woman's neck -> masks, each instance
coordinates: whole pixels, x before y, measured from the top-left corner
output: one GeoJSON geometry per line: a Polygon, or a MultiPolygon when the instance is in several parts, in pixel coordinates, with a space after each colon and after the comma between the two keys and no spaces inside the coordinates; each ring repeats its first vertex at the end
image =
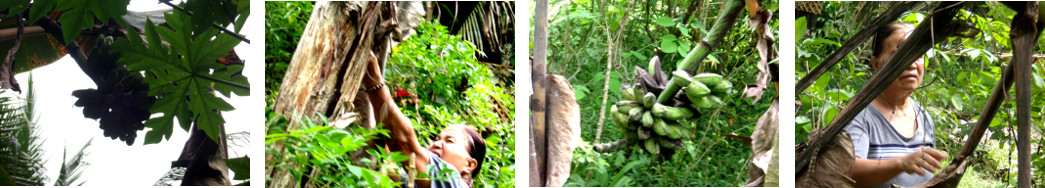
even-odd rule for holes
{"type": "Polygon", "coordinates": [[[880,107],[887,108],[881,110],[896,111],[901,111],[907,108],[909,104],[907,99],[911,94],[911,92],[901,91],[891,91],[888,88],[887,90],[878,95],[874,101],[879,102],[880,107]]]}

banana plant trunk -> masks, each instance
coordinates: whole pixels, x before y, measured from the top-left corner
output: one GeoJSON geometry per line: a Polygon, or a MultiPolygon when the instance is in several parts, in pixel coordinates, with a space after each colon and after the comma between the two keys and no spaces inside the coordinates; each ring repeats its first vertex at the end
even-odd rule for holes
{"type": "MultiPolygon", "coordinates": [[[[274,111],[282,114],[289,119],[298,117],[316,119],[322,114],[329,118],[329,126],[344,128],[350,125],[363,127],[372,129],[376,127],[366,94],[358,91],[365,74],[366,63],[375,57],[383,66],[393,43],[393,31],[397,31],[397,8],[393,2],[317,2],[287,70],[275,103],[274,111]]],[[[306,175],[299,182],[286,171],[274,168],[273,157],[266,154],[266,177],[271,178],[266,187],[314,187],[306,175]]],[[[353,164],[370,167],[363,162],[365,157],[374,162],[372,157],[364,153],[365,149],[360,149],[349,154],[354,158],[353,164]]],[[[295,121],[290,121],[287,129],[302,126],[295,121]]],[[[269,147],[281,153],[284,148],[277,144],[269,147]]],[[[377,141],[373,140],[368,143],[372,148],[377,141]]],[[[314,176],[316,172],[307,172],[314,176]]]]}

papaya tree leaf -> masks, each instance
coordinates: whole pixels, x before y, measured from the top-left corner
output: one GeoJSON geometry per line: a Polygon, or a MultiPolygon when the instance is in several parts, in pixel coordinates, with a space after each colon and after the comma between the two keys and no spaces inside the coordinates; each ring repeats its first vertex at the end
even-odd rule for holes
{"type": "MultiPolygon", "coordinates": [[[[249,96],[249,85],[245,76],[239,73],[244,65],[227,65],[215,62],[219,58],[224,57],[235,45],[240,44],[239,40],[227,34],[219,34],[213,27],[193,36],[191,18],[178,11],[165,15],[166,22],[171,28],[157,27],[149,20],[145,29],[145,37],[144,41],[139,37],[127,37],[130,39],[118,41],[113,45],[125,54],[118,63],[126,65],[128,70],[134,72],[144,72],[145,76],[144,82],[150,84],[149,95],[157,96],[157,101],[150,109],[151,113],[163,115],[146,120],[145,126],[151,128],[146,134],[146,144],[156,143],[171,137],[175,117],[183,130],[188,130],[193,122],[213,140],[219,140],[220,126],[226,122],[219,112],[234,110],[233,106],[215,95],[215,91],[229,98],[234,93],[239,96],[249,96]],[[169,46],[162,45],[160,41],[167,42],[169,46]]],[[[129,30],[130,36],[137,36],[136,32],[129,30]]]]}
{"type": "Polygon", "coordinates": [[[249,166],[250,160],[249,156],[244,156],[244,157],[225,159],[225,162],[229,169],[233,171],[234,175],[233,180],[244,180],[249,179],[250,173],[249,166]]]}
{"type": "MultiPolygon", "coordinates": [[[[73,1],[65,1],[56,5],[55,10],[68,10],[64,13],[57,20],[62,26],[62,37],[67,44],[77,38],[83,29],[93,27],[96,19],[107,23],[111,18],[118,23],[122,23],[121,16],[127,13],[126,8],[130,0],[77,0],[73,1]]],[[[38,19],[40,17],[34,17],[38,19]]]]}
{"type": "Polygon", "coordinates": [[[49,12],[53,10],[58,1],[59,0],[37,0],[33,2],[31,8],[30,6],[30,11],[29,16],[27,22],[32,23],[38,20],[44,16],[49,12]]]}

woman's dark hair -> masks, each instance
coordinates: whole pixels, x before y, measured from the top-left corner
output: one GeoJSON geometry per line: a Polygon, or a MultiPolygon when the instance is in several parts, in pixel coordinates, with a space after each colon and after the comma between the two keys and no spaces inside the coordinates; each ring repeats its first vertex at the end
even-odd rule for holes
{"type": "Polygon", "coordinates": [[[471,175],[473,179],[478,175],[480,170],[482,169],[482,165],[484,161],[485,157],[486,150],[485,141],[477,131],[468,126],[464,126],[466,131],[465,132],[470,136],[469,149],[468,147],[470,157],[471,157],[477,161],[477,165],[475,169],[471,175]]]}
{"type": "Polygon", "coordinates": [[[887,25],[883,27],[879,28],[875,35],[872,45],[872,52],[873,52],[872,56],[881,57],[880,53],[883,51],[884,45],[885,40],[895,32],[900,29],[906,28],[913,27],[913,25],[908,23],[895,22],[887,25]]]}

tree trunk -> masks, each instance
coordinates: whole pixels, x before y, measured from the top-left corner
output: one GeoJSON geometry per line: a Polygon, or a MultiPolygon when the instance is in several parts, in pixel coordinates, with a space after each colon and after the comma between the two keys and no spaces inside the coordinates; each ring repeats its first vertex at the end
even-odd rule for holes
{"type": "MultiPolygon", "coordinates": [[[[273,110],[289,118],[306,116],[315,120],[322,114],[330,118],[330,126],[344,128],[350,125],[376,128],[365,93],[359,92],[361,82],[364,77],[367,62],[374,58],[380,61],[382,66],[391,48],[392,36],[398,25],[396,17],[397,11],[395,4],[390,2],[318,2],[315,7],[289,66],[273,110]]],[[[273,164],[272,156],[266,156],[266,177],[272,178],[267,187],[283,187],[310,186],[306,177],[299,183],[286,171],[272,168],[273,164]]],[[[362,166],[362,158],[372,158],[360,150],[350,153],[356,164],[362,166]]],[[[295,121],[290,121],[288,128],[301,126],[295,121]]],[[[280,153],[283,149],[281,146],[275,145],[271,147],[280,153]]],[[[373,148],[376,141],[372,140],[368,145],[373,148]]]]}
{"type": "Polygon", "coordinates": [[[1038,2],[1009,2],[1008,6],[1017,12],[1012,21],[1012,27],[1010,33],[1013,49],[1013,57],[1010,66],[1014,66],[1017,129],[1018,177],[1018,186],[1022,188],[1032,186],[1031,173],[1034,169],[1031,168],[1031,163],[1030,134],[1034,134],[1031,130],[1031,97],[1033,73],[1031,64],[1034,61],[1035,45],[1040,35],[1038,20],[1038,2]]]}
{"type": "Polygon", "coordinates": [[[188,141],[186,142],[179,160],[174,163],[171,167],[187,167],[181,186],[227,186],[231,185],[228,172],[229,170],[224,161],[228,156],[227,152],[226,137],[224,125],[220,126],[220,134],[218,142],[209,138],[203,130],[199,129],[194,125],[191,130],[191,135],[188,141]]]}
{"type": "Polygon", "coordinates": [[[536,0],[535,5],[536,7],[534,12],[535,22],[533,44],[533,55],[531,63],[532,94],[530,97],[530,139],[533,140],[534,148],[529,155],[537,164],[531,164],[531,171],[536,171],[536,177],[531,176],[529,186],[541,187],[545,186],[545,159],[546,155],[545,128],[545,104],[546,66],[547,54],[548,0],[536,0]]]}

